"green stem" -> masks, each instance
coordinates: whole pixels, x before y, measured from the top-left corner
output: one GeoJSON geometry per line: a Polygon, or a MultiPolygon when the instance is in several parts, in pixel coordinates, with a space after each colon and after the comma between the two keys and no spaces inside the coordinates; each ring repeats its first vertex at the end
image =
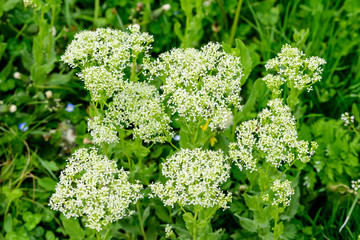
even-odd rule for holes
{"type": "Polygon", "coordinates": [[[211,215],[209,215],[204,219],[199,223],[202,224],[208,220],[208,219],[212,217],[212,215],[216,212],[218,208],[214,208],[214,210],[209,214],[211,215]]]}
{"type": "Polygon", "coordinates": [[[195,208],[195,212],[193,220],[194,220],[193,233],[193,240],[196,240],[196,234],[197,226],[196,221],[198,213],[196,209],[195,208]]]}
{"type": "Polygon", "coordinates": [[[358,193],[357,191],[356,196],[348,213],[344,223],[343,224],[340,228],[339,231],[340,234],[342,230],[346,225],[350,218],[354,208],[359,198],[359,191],[358,193]]]}
{"type": "Polygon", "coordinates": [[[180,207],[185,214],[187,213],[183,207],[180,203],[178,203],[180,207]]]}
{"type": "Polygon", "coordinates": [[[146,235],[145,233],[143,224],[140,210],[139,203],[138,201],[136,204],[138,215],[139,220],[140,224],[141,231],[143,235],[143,239],[146,240],[146,235]]]}
{"type": "Polygon", "coordinates": [[[282,172],[282,174],[278,177],[276,178],[277,180],[281,178],[294,164],[297,160],[297,159],[293,161],[289,166],[289,168],[288,166],[284,172],[282,172]]]}
{"type": "Polygon", "coordinates": [[[274,231],[274,240],[276,240],[276,236],[275,232],[277,231],[277,225],[278,211],[278,206],[276,206],[276,212],[274,222],[275,220],[274,231]]]}
{"type": "Polygon", "coordinates": [[[132,70],[130,78],[131,81],[135,81],[136,79],[136,66],[137,54],[134,58],[133,56],[132,63],[132,70]]]}
{"type": "Polygon", "coordinates": [[[93,21],[94,26],[98,26],[98,17],[100,6],[100,0],[95,0],[94,13],[94,23],[93,21]]]}
{"type": "Polygon", "coordinates": [[[234,21],[232,26],[230,38],[229,43],[229,45],[232,45],[235,37],[237,27],[239,19],[241,8],[243,1],[244,0],[239,0],[238,3],[235,15],[234,21]]]}
{"type": "Polygon", "coordinates": [[[106,232],[104,238],[104,240],[106,240],[108,234],[110,229],[110,227],[109,227],[106,232]]]}

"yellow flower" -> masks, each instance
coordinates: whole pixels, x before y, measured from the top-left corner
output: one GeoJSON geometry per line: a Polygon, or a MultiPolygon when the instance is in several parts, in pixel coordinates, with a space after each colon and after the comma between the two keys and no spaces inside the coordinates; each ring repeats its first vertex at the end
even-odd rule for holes
{"type": "Polygon", "coordinates": [[[217,141],[218,140],[214,137],[216,136],[214,136],[210,138],[210,143],[212,147],[214,146],[217,141]]]}

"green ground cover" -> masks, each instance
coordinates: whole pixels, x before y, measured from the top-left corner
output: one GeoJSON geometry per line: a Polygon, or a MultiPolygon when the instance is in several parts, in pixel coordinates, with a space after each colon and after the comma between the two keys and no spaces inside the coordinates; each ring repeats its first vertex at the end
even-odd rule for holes
{"type": "MultiPolygon", "coordinates": [[[[167,238],[192,239],[359,239],[360,227],[358,195],[351,182],[360,179],[359,110],[360,84],[360,2],[356,0],[303,0],[285,1],[225,0],[137,1],[115,0],[50,0],[42,1],[0,0],[0,239],[163,239],[167,238]],[[218,66],[223,58],[241,62],[241,92],[235,97],[241,97],[242,110],[236,109],[236,103],[227,103],[232,115],[229,126],[216,125],[214,118],[211,114],[191,120],[181,115],[181,101],[170,95],[163,98],[157,96],[166,96],[167,71],[151,73],[160,54],[175,48],[196,49],[206,46],[210,42],[217,42],[223,45],[216,67],[209,72],[210,77],[222,72],[218,66]],[[70,156],[85,161],[97,159],[111,169],[115,169],[106,158],[114,160],[117,169],[123,169],[128,172],[123,184],[141,184],[143,197],[133,195],[127,208],[135,213],[103,226],[101,230],[88,227],[89,213],[79,218],[67,218],[59,211],[52,210],[49,205],[50,198],[55,192],[55,188],[70,156]],[[137,84],[112,89],[118,94],[95,102],[94,95],[85,89],[82,80],[90,67],[104,67],[106,73],[112,68],[97,60],[72,69],[61,57],[78,32],[100,28],[112,28],[130,34],[127,28],[135,24],[140,26],[140,33],[152,34],[154,41],[147,60],[145,53],[133,56],[124,71],[124,79],[129,79],[137,84]],[[253,157],[261,160],[256,164],[257,171],[250,171],[234,154],[239,148],[237,126],[245,126],[252,118],[261,121],[254,130],[257,140],[261,139],[258,129],[265,129],[274,118],[259,117],[271,100],[280,97],[291,108],[274,107],[286,121],[282,134],[294,129],[299,140],[316,141],[318,146],[310,161],[296,161],[273,168],[267,160],[268,150],[259,149],[259,142],[253,157]],[[262,79],[272,70],[266,71],[265,65],[280,52],[285,43],[305,53],[304,59],[315,55],[325,60],[321,80],[312,85],[312,91],[300,90],[289,84],[277,95],[262,79]],[[229,173],[215,172],[221,177],[210,180],[216,198],[213,206],[201,204],[181,204],[179,199],[171,206],[165,206],[155,189],[173,174],[178,180],[184,175],[170,172],[186,157],[198,165],[182,167],[189,173],[210,165],[229,173]],[[169,98],[174,101],[165,110],[153,109],[156,114],[167,114],[173,133],[164,131],[164,142],[148,140],[141,130],[147,122],[136,123],[142,116],[140,111],[138,119],[106,115],[106,111],[112,107],[117,111],[129,101],[134,109],[146,104],[148,110],[157,98],[163,105],[169,98]],[[100,143],[88,130],[88,121],[97,116],[107,117],[113,122],[120,121],[122,128],[118,130],[119,143],[100,143]],[[272,204],[272,192],[280,191],[274,184],[280,179],[287,193],[280,203],[272,204]],[[95,147],[100,150],[87,158],[72,155],[77,149],[95,147]],[[232,193],[231,201],[218,192],[232,193]],[[149,77],[154,79],[148,87],[146,82],[149,77]],[[173,116],[170,109],[177,109],[173,116]],[[168,176],[163,172],[168,167],[168,176]]],[[[192,71],[200,55],[199,51],[193,51],[188,56],[197,56],[187,67],[192,71]]],[[[103,169],[103,175],[120,181],[122,172],[113,175],[103,169]]],[[[95,161],[72,179],[79,179],[91,167],[97,166],[95,161]]],[[[299,144],[291,150],[300,159],[299,144]]],[[[197,90],[203,89],[203,79],[199,76],[197,90]]],[[[210,94],[213,98],[218,93],[216,86],[210,94]]],[[[225,98],[232,94],[230,90],[218,98],[225,98]]],[[[173,66],[187,63],[184,59],[173,66]]],[[[278,71],[285,69],[284,65],[279,66],[278,71]]]]}

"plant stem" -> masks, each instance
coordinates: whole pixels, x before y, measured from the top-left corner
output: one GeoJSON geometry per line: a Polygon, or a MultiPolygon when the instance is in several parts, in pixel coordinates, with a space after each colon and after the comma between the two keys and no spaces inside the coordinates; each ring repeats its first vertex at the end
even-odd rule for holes
{"type": "Polygon", "coordinates": [[[195,210],[194,218],[193,221],[194,219],[193,234],[193,240],[196,240],[196,234],[197,226],[196,221],[198,213],[196,209],[195,210]]]}
{"type": "Polygon", "coordinates": [[[229,45],[232,45],[235,37],[237,27],[240,14],[241,8],[243,1],[244,0],[239,0],[238,3],[235,15],[234,21],[232,25],[231,33],[229,43],[229,45]]]}
{"type": "Polygon", "coordinates": [[[94,13],[94,23],[93,21],[94,26],[98,26],[98,17],[100,6],[100,0],[95,0],[94,13]]]}
{"type": "Polygon", "coordinates": [[[340,228],[339,231],[340,234],[342,230],[346,225],[350,218],[354,208],[359,198],[359,191],[358,193],[357,191],[356,196],[348,213],[344,223],[343,224],[340,228]]]}
{"type": "Polygon", "coordinates": [[[143,224],[140,210],[139,203],[138,201],[136,204],[138,215],[139,220],[140,224],[141,231],[143,235],[143,239],[146,240],[146,235],[145,233],[143,224]]]}
{"type": "Polygon", "coordinates": [[[276,206],[276,212],[274,222],[275,220],[274,231],[274,240],[276,240],[276,234],[275,234],[277,230],[277,225],[278,211],[278,206],[276,206]]]}

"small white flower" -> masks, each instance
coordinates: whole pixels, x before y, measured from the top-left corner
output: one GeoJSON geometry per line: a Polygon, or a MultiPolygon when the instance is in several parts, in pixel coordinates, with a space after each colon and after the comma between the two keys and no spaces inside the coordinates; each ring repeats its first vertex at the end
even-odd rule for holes
{"type": "Polygon", "coordinates": [[[47,98],[49,99],[52,98],[53,94],[51,90],[49,90],[45,92],[46,99],[47,98]]]}
{"type": "Polygon", "coordinates": [[[19,72],[15,72],[13,76],[15,79],[21,79],[21,73],[19,72]]]}
{"type": "Polygon", "coordinates": [[[350,124],[351,122],[353,125],[354,121],[354,116],[350,116],[348,112],[344,112],[346,113],[342,113],[341,116],[341,120],[345,121],[344,122],[345,127],[346,126],[350,124]]]}
{"type": "Polygon", "coordinates": [[[176,238],[174,231],[172,229],[171,225],[167,224],[165,227],[165,238],[169,239],[176,238]]]}
{"type": "Polygon", "coordinates": [[[167,11],[170,10],[171,6],[170,4],[165,4],[161,7],[163,11],[167,11]]]}
{"type": "Polygon", "coordinates": [[[13,104],[12,103],[9,107],[9,112],[13,113],[17,111],[17,106],[13,104]]]}
{"type": "Polygon", "coordinates": [[[357,191],[360,187],[360,179],[356,180],[351,181],[352,185],[351,185],[354,190],[357,191]]]}

